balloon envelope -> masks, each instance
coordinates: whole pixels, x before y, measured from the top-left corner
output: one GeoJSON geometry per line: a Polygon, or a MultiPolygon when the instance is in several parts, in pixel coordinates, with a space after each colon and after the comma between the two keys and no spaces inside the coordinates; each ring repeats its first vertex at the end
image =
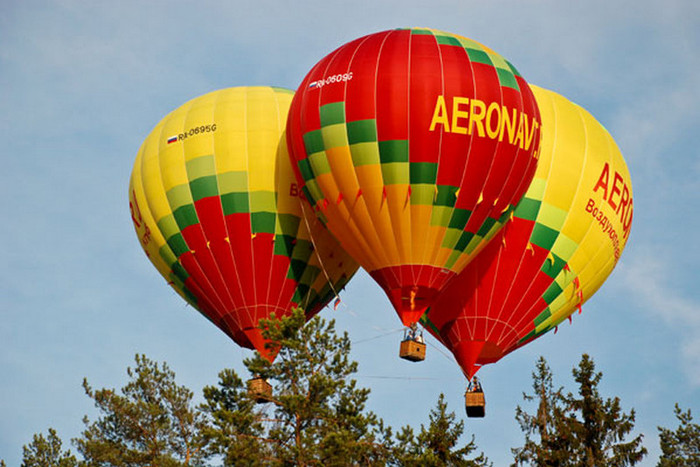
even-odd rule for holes
{"type": "Polygon", "coordinates": [[[494,51],[470,39],[440,31],[416,28],[385,31],[362,37],[338,48],[315,65],[300,85],[290,111],[287,135],[293,162],[305,194],[331,232],[384,289],[405,325],[415,323],[440,289],[465,266],[502,225],[524,193],[534,173],[539,142],[539,112],[528,85],[513,66],[494,51]]]}
{"type": "Polygon", "coordinates": [[[537,172],[525,196],[514,211],[512,219],[455,280],[451,282],[423,318],[423,324],[451,350],[467,376],[471,378],[481,365],[491,363],[554,328],[575,311],[598,290],[616,265],[629,237],[633,212],[632,188],[628,168],[612,137],[587,111],[556,93],[531,85],[542,116],[542,144],[537,172]]]}
{"type": "Polygon", "coordinates": [[[146,138],[136,158],[130,183],[129,198],[133,223],[144,251],[159,272],[178,293],[241,346],[256,349],[271,360],[275,357],[265,349],[257,321],[274,313],[279,317],[290,313],[293,306],[302,306],[309,318],[327,304],[353,275],[358,266],[339,246],[309,209],[305,217],[283,135],[293,91],[267,87],[221,89],[191,100],[165,117],[146,138]]]}

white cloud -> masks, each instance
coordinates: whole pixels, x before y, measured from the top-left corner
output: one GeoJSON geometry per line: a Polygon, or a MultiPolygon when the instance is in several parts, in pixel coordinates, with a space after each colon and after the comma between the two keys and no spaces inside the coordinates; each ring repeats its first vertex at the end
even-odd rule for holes
{"type": "Polygon", "coordinates": [[[673,268],[660,257],[658,251],[653,251],[649,249],[645,251],[638,249],[636,255],[629,261],[620,264],[619,271],[621,281],[626,289],[630,291],[638,306],[653,318],[659,319],[668,326],[672,326],[679,335],[682,355],[682,363],[686,374],[691,383],[696,386],[700,386],[700,302],[695,298],[685,295],[683,291],[673,287],[673,268]]]}

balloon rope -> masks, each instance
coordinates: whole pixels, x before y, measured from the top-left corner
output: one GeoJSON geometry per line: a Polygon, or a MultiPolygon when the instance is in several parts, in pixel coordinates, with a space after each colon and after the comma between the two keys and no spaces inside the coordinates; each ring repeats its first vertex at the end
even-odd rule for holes
{"type": "Polygon", "coordinates": [[[397,328],[399,329],[394,329],[384,333],[371,337],[352,341],[350,342],[354,345],[356,344],[374,340],[384,337],[388,335],[395,334],[402,332],[405,328],[397,328]]]}

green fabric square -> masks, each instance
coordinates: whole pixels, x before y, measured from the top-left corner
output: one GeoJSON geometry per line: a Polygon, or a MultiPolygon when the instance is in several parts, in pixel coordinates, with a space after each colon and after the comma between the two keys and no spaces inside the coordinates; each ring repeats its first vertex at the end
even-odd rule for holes
{"type": "Polygon", "coordinates": [[[560,231],[566,220],[569,213],[566,211],[547,203],[543,202],[541,206],[537,221],[542,224],[556,231],[560,231]]]}
{"type": "Polygon", "coordinates": [[[555,243],[551,249],[552,253],[558,256],[567,261],[570,260],[574,253],[578,249],[578,244],[572,240],[567,236],[560,232],[555,243]]]}
{"type": "Polygon", "coordinates": [[[262,212],[264,211],[269,212],[276,212],[276,193],[271,191],[254,191],[250,193],[250,209],[251,213],[262,212]]]}
{"type": "Polygon", "coordinates": [[[527,198],[523,198],[518,204],[514,212],[514,216],[523,219],[532,221],[536,220],[540,208],[541,202],[533,199],[527,198]]]}
{"type": "Polygon", "coordinates": [[[432,205],[435,192],[435,185],[417,184],[411,184],[411,205],[432,205]]]}
{"type": "Polygon", "coordinates": [[[500,68],[496,68],[499,80],[501,86],[506,87],[512,88],[519,91],[519,87],[517,81],[514,76],[510,71],[511,70],[507,70],[500,68]]]}
{"type": "Polygon", "coordinates": [[[345,120],[344,102],[340,102],[330,103],[320,107],[320,123],[322,128],[327,126],[346,122],[345,120]]]}
{"type": "Polygon", "coordinates": [[[179,185],[172,188],[166,192],[166,196],[168,200],[170,206],[173,211],[182,206],[192,204],[192,199],[191,192],[189,184],[182,184],[184,185],[179,185]]]}
{"type": "Polygon", "coordinates": [[[345,125],[341,123],[322,127],[321,131],[323,139],[324,148],[328,149],[347,146],[348,144],[347,131],[345,125]]]}
{"type": "MultiPolygon", "coordinates": [[[[177,233],[179,234],[174,235],[167,239],[167,242],[174,254],[179,258],[183,254],[190,250],[181,234],[177,233]]],[[[174,272],[176,270],[173,268],[174,272]]]]}
{"type": "Polygon", "coordinates": [[[431,30],[425,29],[411,29],[411,34],[414,35],[433,35],[433,33],[431,30]]]}
{"type": "Polygon", "coordinates": [[[461,46],[460,42],[456,38],[452,36],[436,35],[437,43],[441,45],[461,46]]]}
{"type": "Polygon", "coordinates": [[[309,155],[308,160],[311,168],[313,172],[315,178],[322,174],[327,173],[331,171],[328,159],[325,152],[317,152],[309,155]]]}
{"type": "Polygon", "coordinates": [[[530,238],[530,242],[548,251],[550,251],[557,237],[558,232],[551,229],[541,224],[536,223],[530,238]]]}
{"type": "Polygon", "coordinates": [[[431,216],[431,220],[430,225],[434,226],[447,227],[451,218],[453,208],[445,206],[434,205],[432,211],[431,216]]]}
{"type": "Polygon", "coordinates": [[[303,135],[303,139],[305,144],[306,154],[311,154],[325,150],[323,141],[323,137],[320,129],[308,132],[303,135]]]}
{"type": "Polygon", "coordinates": [[[456,193],[459,188],[451,186],[445,185],[438,185],[437,188],[438,192],[435,198],[435,205],[446,206],[451,207],[455,205],[456,199],[456,193]]]}
{"type": "Polygon", "coordinates": [[[448,226],[449,228],[463,230],[466,225],[469,218],[471,214],[471,211],[463,209],[454,209],[453,213],[448,226]]]}
{"type": "Polygon", "coordinates": [[[480,63],[493,66],[493,64],[488,54],[484,51],[471,48],[466,48],[467,53],[469,58],[472,62],[480,63]]]}
{"type": "Polygon", "coordinates": [[[381,166],[383,180],[385,185],[391,185],[400,184],[407,185],[409,182],[409,172],[407,163],[383,163],[381,166]]]}
{"type": "Polygon", "coordinates": [[[446,248],[453,249],[454,247],[461,237],[463,232],[462,230],[454,229],[446,229],[441,243],[441,248],[446,248]]]}
{"type": "Polygon", "coordinates": [[[367,142],[365,143],[357,143],[350,146],[352,160],[354,166],[358,166],[374,164],[380,164],[379,148],[376,142],[367,142]]]}
{"type": "Polygon", "coordinates": [[[408,140],[389,140],[387,141],[380,141],[378,142],[380,158],[381,163],[402,162],[408,162],[408,140]]]}
{"type": "Polygon", "coordinates": [[[437,163],[423,162],[410,162],[410,184],[435,184],[437,173],[437,163]]]}
{"type": "Polygon", "coordinates": [[[189,226],[193,225],[198,224],[199,221],[194,206],[190,204],[179,207],[173,213],[174,217],[180,229],[183,230],[189,226]]]}
{"type": "Polygon", "coordinates": [[[169,215],[163,217],[157,222],[158,230],[162,233],[164,238],[168,238],[180,232],[180,229],[173,215],[169,213],[169,215]]]}
{"type": "Polygon", "coordinates": [[[225,217],[231,214],[246,213],[250,212],[248,193],[244,192],[245,193],[228,193],[221,196],[222,207],[225,217]]]}
{"type": "Polygon", "coordinates": [[[252,212],[251,215],[251,229],[253,233],[274,233],[275,227],[275,216],[274,212],[252,212]]]}
{"type": "Polygon", "coordinates": [[[347,136],[349,144],[352,144],[377,141],[377,134],[376,123],[374,119],[369,119],[365,120],[361,120],[349,122],[346,123],[347,131],[347,136]]]}
{"type": "Polygon", "coordinates": [[[217,177],[214,175],[195,179],[190,182],[190,188],[192,193],[192,197],[195,202],[206,197],[218,196],[218,190],[217,177]]]}

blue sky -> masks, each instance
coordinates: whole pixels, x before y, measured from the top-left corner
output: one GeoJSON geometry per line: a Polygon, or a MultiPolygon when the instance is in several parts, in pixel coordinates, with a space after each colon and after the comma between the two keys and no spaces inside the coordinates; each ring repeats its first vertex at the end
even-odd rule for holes
{"type": "MultiPolygon", "coordinates": [[[[129,218],[127,186],[133,160],[143,139],[164,115],[191,98],[225,86],[272,85],[295,89],[314,63],[338,46],[364,34],[397,27],[427,26],[470,37],[495,49],[510,60],[530,82],[558,92],[589,110],[614,136],[631,169],[635,200],[635,214],[630,241],[615,272],[572,322],[479,372],[487,392],[487,418],[466,421],[466,431],[498,467],[511,461],[510,449],[524,441],[513,413],[531,387],[531,373],[538,355],[548,358],[557,383],[573,390],[571,371],[586,351],[603,373],[602,395],[620,397],[624,410],[636,409],[636,433],[643,433],[650,454],[642,465],[655,465],[658,454],[657,425],[675,427],[674,401],[700,415],[700,321],[699,262],[700,160],[696,136],[700,125],[700,4],[693,0],[564,2],[557,0],[452,1],[258,2],[175,1],[107,2],[4,0],[0,6],[0,135],[3,139],[1,183],[3,212],[0,292],[0,455],[10,466],[19,465],[22,445],[31,441],[32,434],[54,426],[65,442],[81,433],[83,415],[97,415],[81,387],[83,376],[95,387],[121,387],[136,352],[170,364],[180,382],[196,391],[217,381],[218,371],[229,366],[246,375],[241,359],[249,355],[189,307],[164,282],[141,252],[129,218]]],[[[401,326],[384,295],[362,272],[348,286],[338,311],[323,311],[355,340],[352,357],[360,363],[358,383],[371,388],[370,407],[394,427],[424,423],[440,392],[445,392],[450,408],[463,417],[464,377],[450,356],[432,339],[427,362],[412,364],[396,358],[401,326]]]]}

